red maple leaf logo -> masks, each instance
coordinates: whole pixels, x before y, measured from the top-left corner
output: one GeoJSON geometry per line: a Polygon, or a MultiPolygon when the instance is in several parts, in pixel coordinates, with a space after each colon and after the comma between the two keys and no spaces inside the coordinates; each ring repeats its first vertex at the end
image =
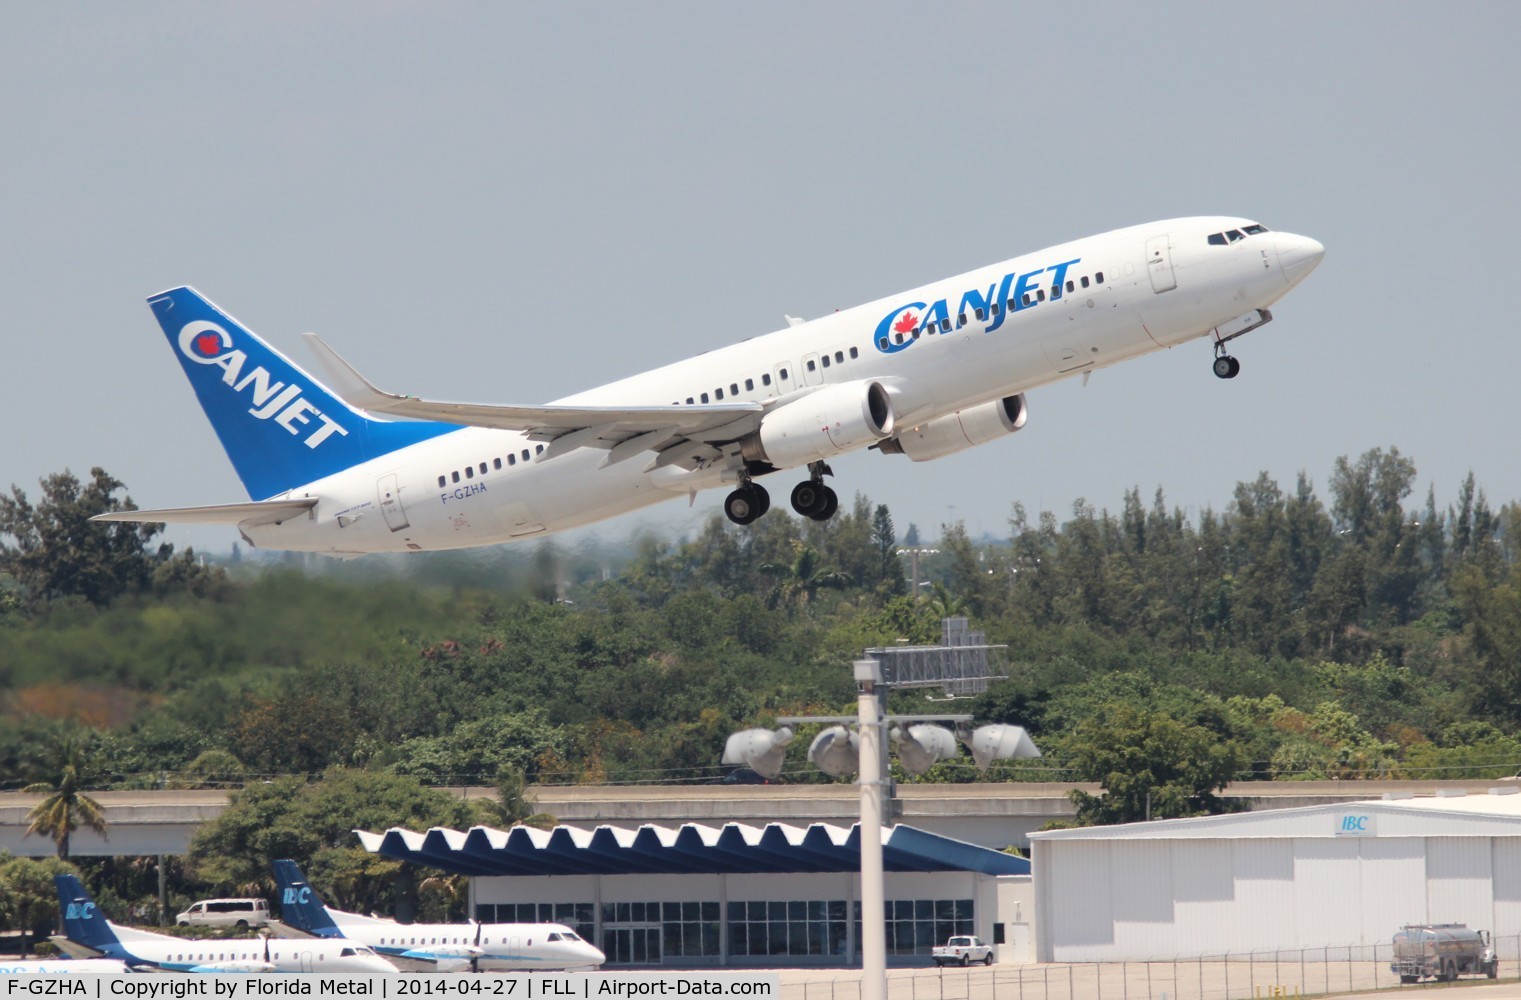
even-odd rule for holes
{"type": "Polygon", "coordinates": [[[912,312],[908,312],[893,326],[893,330],[898,333],[906,334],[910,333],[917,327],[918,323],[917,319],[912,312]]]}
{"type": "Polygon", "coordinates": [[[196,351],[204,356],[209,357],[216,355],[222,346],[220,338],[215,334],[209,332],[199,335],[195,340],[196,351]]]}

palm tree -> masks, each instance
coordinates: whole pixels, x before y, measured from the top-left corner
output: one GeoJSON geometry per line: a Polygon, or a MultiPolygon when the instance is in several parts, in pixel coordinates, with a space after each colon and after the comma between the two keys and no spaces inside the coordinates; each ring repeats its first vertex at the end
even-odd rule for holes
{"type": "Polygon", "coordinates": [[[849,576],[836,570],[824,568],[822,555],[812,546],[799,541],[793,541],[795,557],[791,565],[769,564],[759,567],[760,571],[780,577],[769,599],[771,607],[798,605],[810,608],[820,588],[841,589],[849,586],[852,581],[849,576]]]}
{"type": "Polygon", "coordinates": [[[21,791],[31,794],[43,794],[44,798],[27,813],[28,826],[27,835],[39,833],[50,837],[57,846],[57,857],[67,860],[71,834],[82,825],[106,837],[107,833],[102,806],[82,791],[81,747],[77,741],[67,739],[62,746],[58,778],[53,782],[39,782],[27,786],[21,791]]]}
{"type": "Polygon", "coordinates": [[[546,830],[553,829],[558,823],[557,817],[551,814],[535,811],[536,806],[525,775],[520,769],[507,765],[502,767],[497,777],[497,799],[480,803],[480,808],[490,822],[509,827],[515,825],[528,826],[546,830]]]}

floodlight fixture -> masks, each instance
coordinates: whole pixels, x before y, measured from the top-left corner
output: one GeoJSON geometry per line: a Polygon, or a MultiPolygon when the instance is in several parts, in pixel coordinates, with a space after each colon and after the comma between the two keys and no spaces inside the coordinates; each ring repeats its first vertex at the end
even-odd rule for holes
{"type": "Polygon", "coordinates": [[[777,778],[783,766],[787,746],[792,740],[794,731],[784,726],[774,731],[762,728],[752,728],[732,734],[726,742],[722,763],[745,765],[767,778],[777,778]]]}
{"type": "Polygon", "coordinates": [[[890,735],[896,745],[898,760],[905,772],[911,775],[920,775],[938,762],[955,758],[959,752],[954,734],[944,727],[926,724],[917,724],[908,727],[907,731],[895,726],[890,735]]]}
{"type": "Polygon", "coordinates": [[[842,724],[823,729],[813,740],[808,751],[808,760],[822,771],[834,777],[844,777],[856,772],[859,765],[859,740],[856,733],[842,724]]]}
{"type": "Polygon", "coordinates": [[[1037,758],[1042,755],[1023,727],[1007,724],[994,724],[980,727],[962,738],[970,750],[979,772],[985,773],[995,759],[1037,758]]]}

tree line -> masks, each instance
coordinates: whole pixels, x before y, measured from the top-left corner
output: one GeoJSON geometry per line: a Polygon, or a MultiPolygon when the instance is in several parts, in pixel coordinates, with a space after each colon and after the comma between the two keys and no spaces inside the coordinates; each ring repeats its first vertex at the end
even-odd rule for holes
{"type": "MultiPolygon", "coordinates": [[[[783,715],[831,714],[852,708],[849,662],[867,647],[937,641],[942,616],[964,614],[1007,650],[1008,676],[970,705],[980,721],[1009,721],[1029,728],[1044,757],[994,768],[987,780],[1100,781],[1106,793],[1077,802],[1084,823],[1219,810],[1219,785],[1244,778],[1505,777],[1521,767],[1521,582],[1517,575],[1517,506],[1492,507],[1471,476],[1442,504],[1433,488],[1413,504],[1416,465],[1392,447],[1336,461],[1322,495],[1304,474],[1288,489],[1266,475],[1237,485],[1228,506],[1190,516],[1157,491],[1148,503],[1130,489],[1113,511],[1079,499],[1065,515],[1013,505],[1005,537],[972,538],[961,524],[941,525],[935,553],[920,557],[921,593],[911,594],[891,509],[859,496],[828,523],[775,514],[742,529],[716,515],[693,537],[577,547],[560,544],[332,565],[298,557],[206,559],[159,544],[157,527],[93,523],[90,515],[129,504],[121,483],[98,468],[83,482],[66,472],[44,479],[37,503],[16,486],[0,502],[0,785],[57,781],[55,748],[65,740],[78,746],[92,787],[232,787],[353,772],[428,785],[490,784],[517,775],[529,782],[714,781],[726,733],[783,715]]],[[[231,861],[194,858],[189,878],[225,888],[249,874],[231,861]]],[[[918,781],[978,781],[969,759],[939,765],[918,781]]],[[[797,754],[783,780],[823,781],[797,754]]],[[[897,692],[895,710],[923,710],[922,694],[897,692]]]]}

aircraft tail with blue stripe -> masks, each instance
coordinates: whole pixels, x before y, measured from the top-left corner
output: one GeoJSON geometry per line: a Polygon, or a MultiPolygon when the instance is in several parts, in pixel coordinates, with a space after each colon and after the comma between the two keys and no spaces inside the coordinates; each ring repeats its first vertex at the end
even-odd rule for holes
{"type": "Polygon", "coordinates": [[[66,937],[72,942],[114,958],[122,958],[122,944],[104,914],[100,911],[76,876],[69,874],[57,874],[54,879],[64,923],[66,937]]]}
{"type": "Polygon", "coordinates": [[[204,410],[252,500],[264,500],[392,451],[459,429],[456,425],[423,421],[379,421],[345,403],[321,383],[191,287],[179,287],[151,297],[148,302],[191,383],[204,410]]]}
{"type": "Polygon", "coordinates": [[[281,905],[281,922],[301,932],[324,938],[341,938],[345,936],[316,892],[305,880],[298,866],[291,860],[282,859],[272,862],[281,905]]]}

